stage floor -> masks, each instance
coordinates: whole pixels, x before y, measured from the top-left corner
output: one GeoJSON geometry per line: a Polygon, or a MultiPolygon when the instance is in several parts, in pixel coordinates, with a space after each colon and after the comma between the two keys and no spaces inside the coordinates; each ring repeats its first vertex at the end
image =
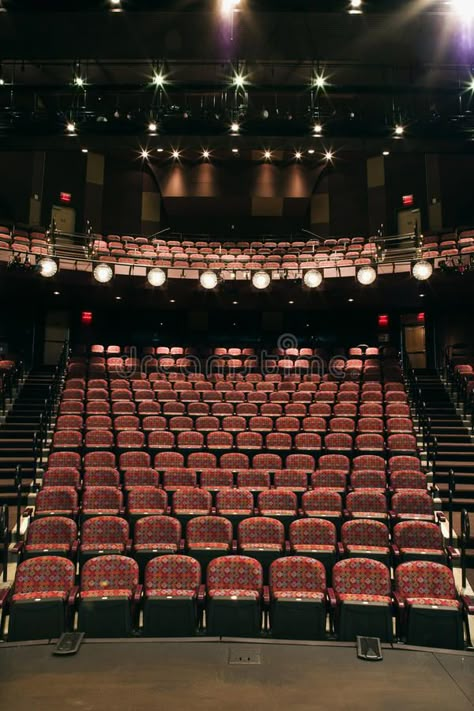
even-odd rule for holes
{"type": "Polygon", "coordinates": [[[281,643],[211,641],[205,639],[194,641],[121,640],[117,641],[90,640],[84,643],[76,656],[56,657],[52,655],[54,644],[43,643],[14,645],[0,644],[0,688],[1,708],[19,711],[66,711],[70,709],[89,711],[138,711],[144,709],[198,710],[221,709],[228,711],[319,711],[350,711],[399,711],[404,708],[413,711],[466,711],[474,707],[474,654],[384,647],[384,661],[371,663],[357,660],[355,646],[334,643],[309,645],[281,643]],[[228,663],[240,657],[254,657],[254,664],[228,663]]]}

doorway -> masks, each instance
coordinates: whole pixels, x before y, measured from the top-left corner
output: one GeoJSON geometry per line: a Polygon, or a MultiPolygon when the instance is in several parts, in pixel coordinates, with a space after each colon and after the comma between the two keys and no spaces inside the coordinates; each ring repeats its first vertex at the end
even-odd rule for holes
{"type": "Polygon", "coordinates": [[[75,232],[76,214],[75,208],[53,205],[52,210],[51,219],[55,221],[57,230],[65,233],[72,234],[75,232]]]}
{"type": "Polygon", "coordinates": [[[398,213],[398,235],[414,234],[416,228],[419,235],[421,231],[421,216],[420,209],[415,209],[411,210],[400,210],[398,213]]]}
{"type": "Polygon", "coordinates": [[[410,364],[413,369],[422,369],[426,368],[426,342],[425,325],[417,325],[415,326],[404,326],[404,333],[405,351],[408,357],[410,364]]]}

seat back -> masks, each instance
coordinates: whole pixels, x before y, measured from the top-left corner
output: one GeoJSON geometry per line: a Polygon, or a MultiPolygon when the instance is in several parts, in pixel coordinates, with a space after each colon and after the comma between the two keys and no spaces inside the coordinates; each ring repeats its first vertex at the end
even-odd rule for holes
{"type": "Polygon", "coordinates": [[[81,580],[81,590],[86,591],[99,591],[104,593],[108,590],[128,590],[131,596],[138,582],[139,576],[139,568],[137,562],[131,558],[118,555],[106,555],[89,559],[84,565],[82,569],[81,580]]]}
{"type": "Polygon", "coordinates": [[[250,590],[261,594],[263,583],[263,572],[262,567],[258,561],[250,557],[238,555],[232,556],[225,556],[212,560],[209,564],[207,571],[207,587],[209,592],[220,589],[233,590],[250,590]]]}
{"type": "Polygon", "coordinates": [[[40,556],[23,561],[17,568],[14,585],[14,594],[37,593],[42,593],[50,591],[61,592],[66,596],[73,586],[75,578],[75,567],[72,561],[65,558],[54,556],[40,556]]]}
{"type": "Polygon", "coordinates": [[[375,560],[364,558],[348,558],[337,562],[333,568],[332,584],[336,594],[360,594],[390,596],[390,573],[388,568],[382,563],[375,560]]]}
{"type": "Polygon", "coordinates": [[[273,561],[270,567],[269,581],[271,593],[286,591],[299,592],[324,592],[326,587],[326,575],[324,565],[319,561],[308,557],[300,556],[291,556],[273,561]]]}
{"type": "Polygon", "coordinates": [[[201,584],[201,568],[199,562],[190,556],[180,555],[165,555],[155,558],[148,562],[145,571],[144,583],[145,591],[156,590],[186,590],[196,592],[201,584]]]}
{"type": "Polygon", "coordinates": [[[452,571],[447,566],[428,561],[414,561],[400,564],[395,570],[395,585],[396,591],[403,597],[422,598],[457,599],[457,594],[456,587],[452,571]]]}

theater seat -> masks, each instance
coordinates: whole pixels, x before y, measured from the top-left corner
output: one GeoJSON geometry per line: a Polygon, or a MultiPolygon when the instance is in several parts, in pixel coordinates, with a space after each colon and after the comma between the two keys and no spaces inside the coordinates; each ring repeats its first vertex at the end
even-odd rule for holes
{"type": "Polygon", "coordinates": [[[222,557],[214,560],[209,564],[207,578],[207,604],[206,608],[207,630],[208,635],[215,636],[227,635],[225,636],[255,637],[261,632],[262,614],[263,580],[263,572],[260,563],[255,559],[240,555],[222,557]]]}

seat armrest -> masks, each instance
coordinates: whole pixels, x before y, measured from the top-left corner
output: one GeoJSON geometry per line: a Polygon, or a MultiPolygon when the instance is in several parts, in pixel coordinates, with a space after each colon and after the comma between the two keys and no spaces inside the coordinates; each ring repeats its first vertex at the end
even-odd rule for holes
{"type": "Polygon", "coordinates": [[[338,541],[337,544],[337,552],[339,556],[340,557],[342,557],[344,555],[345,551],[344,546],[342,542],[338,541]]]}
{"type": "Polygon", "coordinates": [[[231,549],[233,553],[237,553],[238,548],[238,544],[236,539],[233,539],[232,542],[231,549]]]}
{"type": "Polygon", "coordinates": [[[439,511],[436,511],[435,513],[435,517],[439,523],[446,522],[446,519],[443,513],[439,511]]]}
{"type": "Polygon", "coordinates": [[[343,511],[343,517],[347,518],[351,518],[351,514],[349,510],[344,508],[343,511]]]}
{"type": "Polygon", "coordinates": [[[395,602],[396,607],[401,610],[405,610],[405,601],[404,599],[399,592],[395,591],[393,593],[393,598],[395,602]]]}
{"type": "Polygon", "coordinates": [[[304,512],[302,508],[298,508],[297,513],[298,518],[304,517],[304,512]]]}
{"type": "Polygon", "coordinates": [[[26,507],[22,515],[24,517],[32,517],[34,514],[34,507],[28,506],[30,507],[26,507]]]}
{"type": "Polygon", "coordinates": [[[140,602],[143,595],[143,586],[142,584],[138,584],[135,588],[133,592],[133,596],[132,600],[134,605],[139,605],[140,602]]]}
{"type": "Polygon", "coordinates": [[[398,560],[400,557],[400,550],[398,546],[396,544],[392,543],[390,546],[391,551],[394,558],[398,560]]]}
{"type": "Polygon", "coordinates": [[[74,559],[77,555],[79,547],[79,542],[76,538],[71,545],[71,554],[74,559]]]}
{"type": "Polygon", "coordinates": [[[474,599],[472,596],[462,595],[461,594],[460,598],[465,610],[468,614],[474,614],[474,599]]]}
{"type": "Polygon", "coordinates": [[[197,600],[199,605],[204,606],[206,597],[206,588],[204,584],[200,584],[198,589],[197,596],[197,600]]]}
{"type": "Polygon", "coordinates": [[[22,553],[24,546],[24,542],[22,541],[16,542],[13,548],[13,553],[17,555],[21,554],[21,551],[22,553]]]}
{"type": "Polygon", "coordinates": [[[460,551],[454,547],[447,545],[446,548],[448,554],[448,558],[451,560],[460,559],[460,551]]]}
{"type": "Polygon", "coordinates": [[[133,543],[132,539],[128,539],[125,546],[125,550],[127,554],[130,554],[132,550],[132,547],[133,543]]]}
{"type": "Polygon", "coordinates": [[[170,516],[171,514],[171,506],[167,506],[166,509],[166,515],[170,516]]]}
{"type": "Polygon", "coordinates": [[[270,604],[270,591],[269,586],[265,585],[263,587],[263,602],[265,609],[269,610],[270,604]]]}
{"type": "Polygon", "coordinates": [[[217,515],[216,507],[214,506],[212,507],[211,508],[211,515],[217,515]]]}
{"type": "Polygon", "coordinates": [[[76,601],[79,594],[79,586],[73,586],[70,591],[68,597],[67,603],[70,608],[75,606],[76,601]]]}
{"type": "Polygon", "coordinates": [[[335,593],[333,589],[331,588],[327,588],[327,596],[329,604],[331,609],[335,609],[337,605],[337,601],[335,593]]]}
{"type": "Polygon", "coordinates": [[[179,543],[179,551],[181,551],[181,552],[185,550],[185,540],[186,539],[182,538],[179,543]]]}
{"type": "Polygon", "coordinates": [[[396,512],[392,510],[389,510],[388,513],[388,515],[391,520],[395,520],[397,516],[396,512]]]}
{"type": "Polygon", "coordinates": [[[285,540],[284,549],[285,552],[288,556],[291,552],[291,545],[289,540],[285,540]]]}
{"type": "Polygon", "coordinates": [[[5,608],[11,589],[10,585],[8,587],[0,589],[0,610],[5,608]]]}

